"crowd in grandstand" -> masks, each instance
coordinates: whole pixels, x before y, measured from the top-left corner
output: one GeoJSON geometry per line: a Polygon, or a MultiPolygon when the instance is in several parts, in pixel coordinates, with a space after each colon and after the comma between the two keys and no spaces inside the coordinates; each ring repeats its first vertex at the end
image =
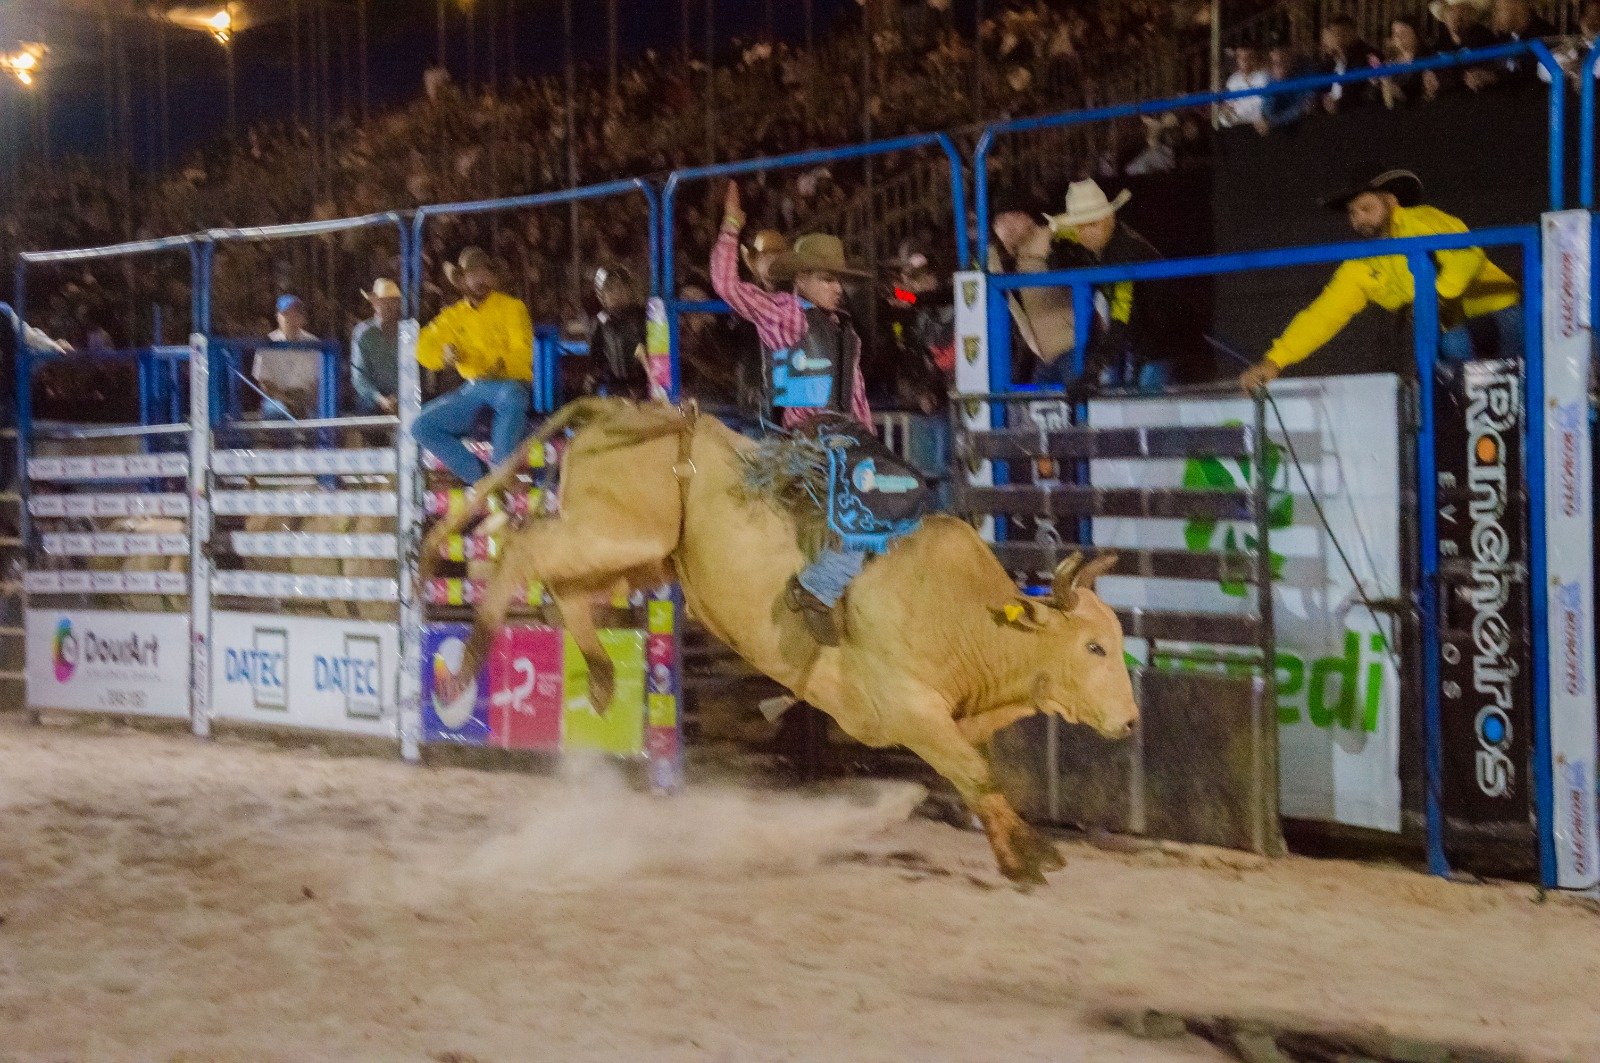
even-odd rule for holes
{"type": "MultiPolygon", "coordinates": [[[[0,224],[0,250],[84,246],[207,228],[320,219],[533,192],[628,176],[656,175],[716,158],[749,157],[971,124],[981,118],[1070,109],[1106,99],[1108,79],[1140,53],[1208,39],[1209,2],[1018,0],[994,3],[976,41],[953,21],[950,0],[903,0],[898,15],[867,40],[859,24],[842,26],[811,51],[780,42],[735,41],[718,66],[652,52],[626,69],[614,94],[597,72],[584,73],[570,122],[559,77],[527,78],[499,91],[465,88],[435,70],[415,103],[363,122],[350,118],[325,131],[266,125],[200,153],[174,173],[138,178],[112,166],[57,160],[24,184],[0,224]],[[864,45],[874,73],[866,107],[861,99],[864,45]]],[[[441,267],[468,245],[484,245],[505,267],[505,284],[539,320],[583,333],[598,309],[592,280],[596,267],[647,269],[643,213],[614,204],[442,222],[428,228],[424,317],[448,300],[441,267]]],[[[376,231],[311,245],[231,246],[219,255],[214,320],[218,332],[259,337],[269,330],[278,295],[297,292],[312,332],[343,337],[365,310],[358,293],[374,278],[400,275],[392,237],[376,231]]],[[[1231,49],[1229,87],[1256,87],[1318,71],[1338,72],[1555,32],[1522,0],[1439,0],[1415,17],[1395,19],[1385,42],[1364,41],[1348,18],[1322,25],[1315,55],[1269,39],[1231,49]]],[[[162,265],[57,270],[41,283],[29,311],[33,322],[79,346],[149,342],[150,305],[163,308],[168,340],[184,334],[188,265],[175,257],[162,265]]],[[[883,338],[897,364],[908,345],[918,348],[916,370],[873,375],[891,381],[876,401],[926,409],[949,362],[946,261],[947,233],[929,232],[883,268],[883,338]]],[[[1231,104],[1215,114],[1218,124],[1249,126],[1263,134],[1358,107],[1416,107],[1441,94],[1485,91],[1540,75],[1527,59],[1503,63],[1231,104]]],[[[861,195],[863,171],[835,166],[787,172],[751,182],[744,191],[752,229],[796,235],[815,229],[840,231],[845,213],[861,195]]],[[[1061,180],[1154,173],[1178,167],[1208,136],[1212,116],[1197,113],[1124,126],[1092,157],[1062,161],[1061,180]]],[[[739,352],[749,339],[729,324],[690,320],[684,365],[689,383],[735,402],[750,388],[739,352]]],[[[684,199],[677,221],[683,296],[705,296],[712,285],[706,266],[719,228],[714,188],[684,199]]],[[[1579,22],[1585,47],[1600,27],[1600,3],[1588,3],[1579,22]]],[[[874,180],[887,183],[910,161],[890,157],[875,164],[874,180]]],[[[1561,52],[1576,77],[1577,45],[1561,52]]]]}

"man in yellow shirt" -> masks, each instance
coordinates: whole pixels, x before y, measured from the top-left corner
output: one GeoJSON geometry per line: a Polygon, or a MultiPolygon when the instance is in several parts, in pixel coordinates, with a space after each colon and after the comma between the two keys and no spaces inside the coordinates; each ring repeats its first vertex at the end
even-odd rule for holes
{"type": "Polygon", "coordinates": [[[413,437],[467,485],[476,483],[488,470],[463,444],[485,410],[491,411],[493,460],[497,463],[508,457],[523,438],[531,395],[533,328],[527,305],[501,291],[496,263],[480,248],[463,250],[458,264],[445,264],[446,279],[465,297],[445,309],[419,333],[418,364],[429,370],[453,367],[464,380],[460,388],[426,403],[413,427],[413,437]]]}
{"type": "MultiPolygon", "coordinates": [[[[1478,357],[1521,358],[1523,351],[1523,321],[1519,288],[1514,280],[1488,259],[1481,247],[1435,252],[1441,335],[1439,353],[1444,360],[1463,362],[1478,357]]],[[[1415,282],[1403,254],[1344,261],[1317,299],[1296,317],[1259,363],[1241,375],[1240,385],[1250,391],[1276,378],[1285,367],[1304,360],[1338,334],[1352,318],[1370,303],[1395,312],[1415,302],[1415,282]]],[[[1324,201],[1329,208],[1346,211],[1352,228],[1363,238],[1395,238],[1468,232],[1462,220],[1421,203],[1423,188],[1420,179],[1408,171],[1390,171],[1357,188],[1324,201]]]]}

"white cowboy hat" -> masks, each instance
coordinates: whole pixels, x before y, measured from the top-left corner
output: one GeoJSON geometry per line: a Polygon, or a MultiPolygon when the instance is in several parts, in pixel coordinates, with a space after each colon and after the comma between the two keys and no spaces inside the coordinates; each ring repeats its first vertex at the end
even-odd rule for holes
{"type": "Polygon", "coordinates": [[[1053,230],[1060,231],[1077,225],[1090,223],[1102,220],[1113,215],[1131,200],[1132,192],[1125,189],[1113,200],[1108,199],[1105,193],[1093,179],[1070,183],[1066,198],[1066,212],[1059,215],[1046,215],[1046,220],[1053,230]]]}
{"type": "Polygon", "coordinates": [[[400,288],[396,282],[388,278],[378,278],[374,283],[371,290],[365,290],[361,293],[368,302],[375,302],[381,299],[400,299],[402,295],[400,288]]]}
{"type": "Polygon", "coordinates": [[[1447,7],[1452,6],[1456,3],[1464,3],[1476,9],[1480,15],[1488,12],[1492,5],[1492,0],[1433,0],[1428,7],[1429,12],[1434,19],[1442,21],[1444,12],[1447,7]]]}

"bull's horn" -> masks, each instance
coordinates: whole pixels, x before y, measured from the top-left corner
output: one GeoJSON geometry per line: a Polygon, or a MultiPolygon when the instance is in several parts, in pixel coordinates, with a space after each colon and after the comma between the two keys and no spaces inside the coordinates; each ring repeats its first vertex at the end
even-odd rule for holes
{"type": "Polygon", "coordinates": [[[1080,551],[1075,551],[1061,561],[1054,573],[1052,587],[1052,596],[1055,606],[1066,612],[1070,612],[1076,607],[1077,597],[1075,589],[1078,573],[1083,564],[1084,556],[1080,551]]]}
{"type": "Polygon", "coordinates": [[[1072,586],[1080,589],[1093,590],[1096,579],[1115,568],[1119,559],[1118,554],[1113,552],[1101,554],[1078,570],[1074,578],[1072,586]]]}

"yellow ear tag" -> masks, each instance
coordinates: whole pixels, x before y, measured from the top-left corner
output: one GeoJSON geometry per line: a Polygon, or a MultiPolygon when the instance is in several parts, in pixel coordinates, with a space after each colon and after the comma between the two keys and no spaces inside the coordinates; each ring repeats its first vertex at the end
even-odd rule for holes
{"type": "Polygon", "coordinates": [[[1005,606],[1003,610],[1006,620],[1010,623],[1017,623],[1025,612],[1024,606],[1013,603],[1005,606]]]}

